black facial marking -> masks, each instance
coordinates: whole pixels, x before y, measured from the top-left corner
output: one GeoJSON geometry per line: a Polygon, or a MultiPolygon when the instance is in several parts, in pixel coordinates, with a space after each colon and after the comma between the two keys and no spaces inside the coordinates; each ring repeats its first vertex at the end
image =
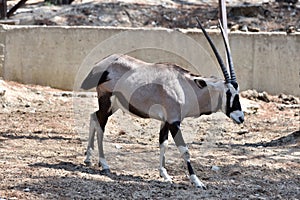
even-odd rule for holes
{"type": "Polygon", "coordinates": [[[239,95],[235,95],[233,101],[232,106],[230,106],[230,101],[232,97],[232,95],[230,91],[231,90],[227,90],[226,95],[226,115],[229,116],[230,116],[230,113],[237,110],[241,111],[241,106],[239,100],[239,95]]]}
{"type": "Polygon", "coordinates": [[[230,90],[227,90],[226,95],[226,114],[229,118],[231,112],[230,103],[231,98],[232,94],[231,94],[230,90]]]}
{"type": "Polygon", "coordinates": [[[239,99],[239,95],[236,95],[233,100],[232,109],[233,111],[237,110],[241,111],[242,110],[241,107],[239,99]]]}
{"type": "Polygon", "coordinates": [[[164,125],[161,129],[159,135],[159,142],[161,145],[164,141],[168,140],[169,125],[168,121],[167,123],[166,121],[164,125]]]}

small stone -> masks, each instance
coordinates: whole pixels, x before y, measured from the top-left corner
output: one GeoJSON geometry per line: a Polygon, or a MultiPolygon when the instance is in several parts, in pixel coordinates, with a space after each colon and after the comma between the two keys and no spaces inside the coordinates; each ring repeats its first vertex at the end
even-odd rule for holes
{"type": "Polygon", "coordinates": [[[219,171],[220,169],[220,167],[216,166],[212,166],[211,170],[215,171],[219,171]]]}
{"type": "Polygon", "coordinates": [[[118,144],[115,145],[116,149],[122,149],[122,146],[118,144]]]}
{"type": "Polygon", "coordinates": [[[238,31],[240,27],[238,24],[236,24],[232,26],[230,30],[231,31],[238,31]]]}
{"type": "Polygon", "coordinates": [[[269,101],[270,103],[270,99],[269,96],[266,92],[262,92],[258,94],[258,99],[268,103],[269,101]]]}
{"type": "Polygon", "coordinates": [[[0,90],[0,97],[5,95],[6,91],[7,90],[1,89],[0,90]]]}
{"type": "Polygon", "coordinates": [[[231,176],[236,176],[241,174],[241,172],[237,170],[233,171],[228,175],[231,176]]]}
{"type": "Polygon", "coordinates": [[[248,32],[248,28],[247,25],[243,25],[241,29],[241,31],[248,32]]]}
{"type": "Polygon", "coordinates": [[[245,129],[246,130],[241,130],[237,132],[238,135],[242,135],[248,133],[249,133],[249,131],[245,129]]]}
{"type": "Polygon", "coordinates": [[[22,191],[26,192],[30,192],[30,189],[28,188],[26,188],[22,191]]]}

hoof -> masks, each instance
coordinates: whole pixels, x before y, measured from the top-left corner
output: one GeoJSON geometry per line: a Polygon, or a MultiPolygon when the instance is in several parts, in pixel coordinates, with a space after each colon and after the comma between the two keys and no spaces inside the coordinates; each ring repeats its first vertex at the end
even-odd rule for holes
{"type": "Polygon", "coordinates": [[[207,190],[207,187],[204,185],[197,185],[196,188],[201,188],[199,189],[207,190]]]}
{"type": "Polygon", "coordinates": [[[100,171],[100,174],[103,175],[110,175],[110,169],[104,169],[100,171]]]}
{"type": "Polygon", "coordinates": [[[197,188],[202,188],[200,189],[206,190],[207,189],[205,185],[201,182],[195,174],[194,174],[190,176],[191,183],[197,188]]]}
{"type": "Polygon", "coordinates": [[[171,176],[169,176],[166,169],[165,168],[161,168],[160,170],[159,168],[160,174],[160,178],[161,176],[164,180],[164,182],[167,182],[172,184],[172,180],[171,176]]]}
{"type": "Polygon", "coordinates": [[[84,161],[85,165],[87,166],[91,166],[93,164],[89,161],[84,161]]]}

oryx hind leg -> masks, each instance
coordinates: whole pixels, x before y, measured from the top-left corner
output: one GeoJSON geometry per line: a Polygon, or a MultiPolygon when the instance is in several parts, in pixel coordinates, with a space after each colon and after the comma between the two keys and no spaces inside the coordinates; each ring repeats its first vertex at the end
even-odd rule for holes
{"type": "Polygon", "coordinates": [[[89,137],[87,150],[86,157],[85,161],[84,162],[89,165],[91,164],[91,160],[92,152],[94,148],[94,143],[95,131],[97,134],[97,139],[99,155],[99,164],[102,168],[101,174],[108,174],[110,171],[104,155],[103,144],[103,138],[106,124],[108,120],[108,117],[112,114],[111,109],[111,102],[110,97],[112,96],[108,93],[98,97],[99,110],[94,113],[91,114],[90,119],[89,137]]]}
{"type": "Polygon", "coordinates": [[[89,133],[88,143],[86,153],[86,157],[84,161],[85,164],[89,166],[91,165],[91,159],[94,148],[94,141],[96,129],[97,124],[99,127],[98,119],[97,121],[96,113],[92,113],[90,116],[89,133]]]}
{"type": "Polygon", "coordinates": [[[110,170],[104,155],[103,144],[103,138],[105,130],[105,127],[109,117],[112,113],[111,108],[111,96],[110,92],[98,97],[99,110],[96,113],[97,118],[99,126],[96,126],[97,138],[98,143],[99,159],[99,166],[103,167],[102,168],[101,174],[109,174],[110,172],[110,170]]]}
{"type": "Polygon", "coordinates": [[[190,154],[187,146],[183,139],[182,134],[180,128],[180,122],[175,122],[171,124],[170,123],[170,128],[169,128],[176,145],[178,148],[180,152],[180,153],[187,165],[188,171],[190,176],[190,180],[192,184],[199,188],[206,189],[205,185],[200,181],[194,172],[194,171],[191,164],[190,158],[190,154]]]}
{"type": "Polygon", "coordinates": [[[167,122],[162,122],[162,123],[159,135],[160,151],[160,156],[159,160],[160,164],[159,169],[160,176],[164,178],[164,180],[168,182],[172,182],[172,180],[167,171],[165,167],[165,153],[168,145],[168,141],[169,125],[167,122]]]}

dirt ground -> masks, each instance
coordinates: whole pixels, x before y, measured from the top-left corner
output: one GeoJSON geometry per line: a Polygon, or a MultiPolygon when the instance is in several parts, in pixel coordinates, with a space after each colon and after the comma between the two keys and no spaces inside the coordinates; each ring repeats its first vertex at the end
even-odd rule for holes
{"type": "MultiPolygon", "coordinates": [[[[28,0],[24,6],[16,11],[10,19],[15,21],[16,24],[37,25],[73,25],[80,26],[84,25],[103,26],[142,27],[188,28],[193,28],[197,27],[195,17],[198,16],[206,28],[216,28],[219,16],[218,11],[218,0],[147,0],[143,1],[133,0],[73,0],[71,5],[54,5],[53,3],[65,1],[63,0],[49,0],[45,4],[44,0],[28,0]]],[[[253,32],[262,31],[285,31],[291,33],[300,31],[300,2],[296,3],[284,3],[288,0],[250,0],[246,1],[234,0],[227,0],[227,4],[228,26],[233,31],[249,31],[253,32]]],[[[7,2],[9,9],[20,0],[12,0],[7,2]]]]}
{"type": "MultiPolygon", "coordinates": [[[[88,134],[89,114],[97,109],[95,93],[74,93],[41,86],[27,85],[0,80],[0,200],[12,199],[156,199],[300,199],[300,105],[299,98],[283,94],[272,96],[262,92],[248,91],[242,92],[242,105],[246,115],[245,124],[237,125],[220,113],[193,119],[188,118],[183,121],[182,130],[192,155],[192,163],[198,176],[207,186],[207,190],[196,189],[189,182],[186,168],[172,140],[170,138],[166,164],[169,173],[173,178],[174,184],[165,183],[158,173],[159,159],[158,134],[160,125],[157,121],[137,118],[118,112],[110,118],[104,140],[106,157],[113,173],[108,176],[100,175],[100,169],[97,165],[97,151],[91,168],[83,164],[88,134]]],[[[213,27],[217,22],[217,1],[208,0],[192,1],[163,0],[159,1],[146,0],[141,3],[135,0],[117,1],[75,1],[70,5],[57,6],[44,3],[38,0],[29,0],[25,7],[21,8],[12,19],[19,19],[21,24],[122,26],[137,27],[143,26],[152,27],[160,26],[170,28],[192,28],[196,25],[192,18],[195,14],[207,21],[205,27],[213,27]]],[[[238,25],[237,30],[247,29],[255,31],[274,31],[291,29],[298,31],[300,24],[299,4],[280,4],[273,1],[264,1],[254,0],[251,4],[258,3],[249,14],[245,11],[229,9],[229,26],[238,25]]],[[[239,4],[238,0],[227,1],[233,6],[239,4]]],[[[17,1],[8,1],[10,7],[17,1]]]]}
{"type": "Polygon", "coordinates": [[[87,167],[83,163],[88,134],[88,119],[89,113],[96,109],[96,97],[94,93],[73,93],[45,87],[0,81],[0,199],[161,199],[299,199],[300,191],[300,124],[299,113],[300,109],[299,98],[286,95],[273,96],[253,91],[246,91],[242,93],[242,100],[243,108],[246,114],[246,122],[242,125],[237,125],[220,113],[193,119],[184,120],[182,126],[184,136],[189,145],[192,156],[192,162],[198,176],[207,186],[207,190],[196,189],[189,182],[187,175],[187,170],[172,140],[169,138],[169,148],[167,154],[167,168],[174,181],[174,184],[166,183],[159,176],[158,167],[159,161],[158,133],[160,124],[153,120],[135,118],[121,112],[116,113],[110,118],[105,137],[105,149],[107,160],[111,167],[112,174],[108,176],[99,175],[100,169],[97,165],[96,151],[92,167],[87,167]]]}

